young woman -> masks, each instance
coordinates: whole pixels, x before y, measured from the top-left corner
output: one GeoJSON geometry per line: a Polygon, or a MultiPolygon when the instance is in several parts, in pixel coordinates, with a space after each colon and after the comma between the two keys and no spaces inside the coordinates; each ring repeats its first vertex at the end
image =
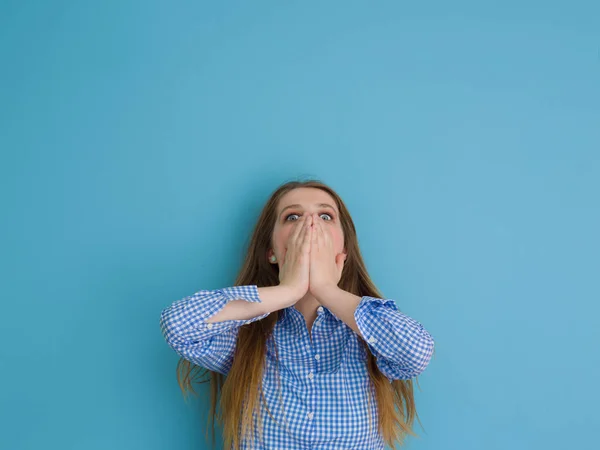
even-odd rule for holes
{"type": "Polygon", "coordinates": [[[284,183],[270,197],[256,224],[244,263],[233,286],[212,290],[202,290],[175,302],[161,312],[160,326],[167,343],[181,356],[177,368],[177,378],[183,392],[192,391],[192,372],[201,367],[211,380],[213,431],[215,416],[223,427],[224,449],[344,449],[379,450],[388,445],[403,444],[406,434],[416,435],[411,428],[416,413],[412,380],[425,370],[434,352],[434,340],[421,324],[400,311],[393,300],[383,297],[369,277],[359,249],[355,228],[346,206],[334,190],[318,180],[284,183]]]}

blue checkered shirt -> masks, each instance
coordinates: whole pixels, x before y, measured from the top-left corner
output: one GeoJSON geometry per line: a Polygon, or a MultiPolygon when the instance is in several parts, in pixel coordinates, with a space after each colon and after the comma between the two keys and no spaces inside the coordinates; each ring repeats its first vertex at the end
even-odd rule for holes
{"type": "MultiPolygon", "coordinates": [[[[364,450],[383,450],[385,445],[377,429],[378,411],[366,364],[366,352],[358,335],[329,309],[319,306],[310,336],[303,316],[294,306],[280,310],[280,316],[267,342],[266,361],[263,380],[264,395],[273,420],[261,402],[263,440],[252,445],[242,440],[241,449],[263,450],[304,449],[335,450],[357,449],[364,450]],[[373,421],[369,426],[369,411],[373,421]],[[276,358],[274,343],[277,347],[278,358],[276,358]]],[[[226,375],[231,366],[239,327],[267,317],[268,313],[246,320],[232,320],[210,323],[205,322],[232,300],[239,299],[251,302],[261,302],[256,285],[246,285],[213,290],[202,290],[175,302],[161,312],[160,325],[162,333],[170,347],[182,357],[195,364],[226,375]]],[[[434,340],[421,324],[400,311],[393,300],[363,296],[356,309],[354,317],[361,333],[376,358],[378,368],[389,379],[411,379],[425,370],[433,354],[434,340]]]]}

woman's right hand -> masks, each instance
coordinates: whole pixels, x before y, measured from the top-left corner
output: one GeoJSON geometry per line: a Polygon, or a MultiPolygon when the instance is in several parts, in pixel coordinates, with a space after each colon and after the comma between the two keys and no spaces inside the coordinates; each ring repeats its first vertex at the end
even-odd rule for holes
{"type": "Polygon", "coordinates": [[[283,286],[291,292],[297,301],[305,295],[309,288],[309,269],[312,226],[312,215],[308,214],[302,216],[295,225],[288,239],[283,263],[279,271],[280,286],[283,286]]]}

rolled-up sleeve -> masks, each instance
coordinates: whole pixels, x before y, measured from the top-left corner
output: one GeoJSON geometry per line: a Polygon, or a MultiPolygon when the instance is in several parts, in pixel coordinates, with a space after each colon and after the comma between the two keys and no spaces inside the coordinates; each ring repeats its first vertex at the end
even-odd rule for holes
{"type": "Polygon", "coordinates": [[[429,363],[434,350],[434,340],[430,333],[417,321],[399,310],[394,300],[363,296],[354,313],[354,317],[362,336],[365,340],[369,349],[376,358],[378,367],[384,375],[390,379],[410,379],[416,377],[424,371],[429,363]]]}
{"type": "Polygon", "coordinates": [[[270,314],[266,313],[247,320],[231,320],[207,323],[208,319],[220,312],[227,303],[233,300],[242,300],[261,303],[256,284],[255,285],[235,286],[213,290],[202,290],[174,302],[168,307],[162,310],[160,316],[160,326],[161,332],[169,346],[181,356],[193,363],[224,374],[228,372],[236,345],[238,331],[241,326],[262,319],[270,314]]]}

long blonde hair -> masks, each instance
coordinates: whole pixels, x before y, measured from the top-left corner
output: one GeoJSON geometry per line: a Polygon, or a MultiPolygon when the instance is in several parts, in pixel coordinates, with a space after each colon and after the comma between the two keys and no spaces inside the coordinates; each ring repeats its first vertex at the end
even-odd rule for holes
{"type": "MultiPolygon", "coordinates": [[[[279,310],[262,319],[240,327],[232,364],[227,376],[196,365],[181,357],[176,368],[178,383],[185,397],[188,391],[196,395],[192,382],[202,383],[210,381],[212,430],[212,439],[214,444],[215,417],[223,428],[224,448],[238,450],[242,436],[247,436],[252,424],[253,412],[260,412],[259,395],[262,399],[262,381],[266,350],[266,343],[279,317],[279,310]],[[217,413],[217,402],[220,409],[217,413]]],[[[234,285],[256,285],[260,287],[279,285],[278,265],[269,263],[266,257],[268,251],[272,246],[272,235],[276,220],[276,211],[280,198],[294,188],[309,187],[321,189],[333,197],[337,205],[347,254],[342,275],[338,286],[344,290],[359,296],[369,296],[385,298],[370,279],[360,252],[354,224],[344,203],[334,190],[321,181],[312,179],[304,181],[290,181],[279,186],[272,194],[263,209],[253,231],[245,259],[234,285]]],[[[413,380],[390,380],[381,373],[376,364],[375,358],[369,350],[366,343],[361,339],[367,355],[367,364],[369,376],[374,388],[379,414],[379,430],[385,442],[392,448],[397,441],[401,446],[407,434],[417,436],[412,429],[415,415],[419,421],[413,394],[413,380]]]]}

